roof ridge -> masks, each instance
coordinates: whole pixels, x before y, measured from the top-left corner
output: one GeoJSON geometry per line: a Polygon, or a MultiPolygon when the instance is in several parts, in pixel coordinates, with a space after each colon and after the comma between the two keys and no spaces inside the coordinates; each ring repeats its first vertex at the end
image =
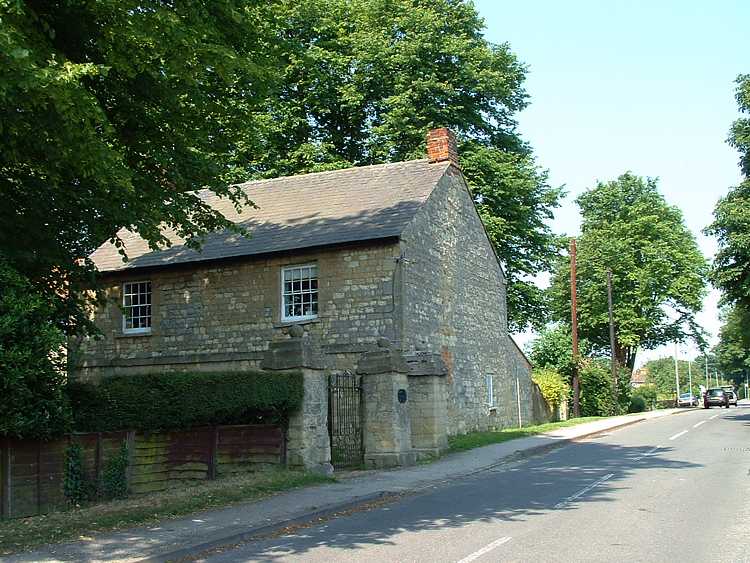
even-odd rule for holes
{"type": "Polygon", "coordinates": [[[422,162],[429,163],[427,158],[416,159],[404,161],[382,163],[357,166],[356,165],[332,170],[326,170],[314,172],[308,172],[283,176],[278,176],[270,178],[263,178],[245,181],[234,185],[240,187],[250,184],[258,184],[272,182],[289,178],[298,178],[306,176],[321,176],[341,173],[351,171],[360,171],[369,168],[382,168],[422,162]]]}

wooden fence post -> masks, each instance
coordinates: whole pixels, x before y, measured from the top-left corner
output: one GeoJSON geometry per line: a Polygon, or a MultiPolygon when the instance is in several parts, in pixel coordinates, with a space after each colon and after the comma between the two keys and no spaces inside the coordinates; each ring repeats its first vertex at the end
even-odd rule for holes
{"type": "Polygon", "coordinates": [[[126,472],[126,486],[128,493],[131,491],[132,484],[133,468],[135,456],[135,431],[127,431],[126,437],[126,441],[128,454],[128,460],[126,472]]]}
{"type": "Polygon", "coordinates": [[[36,444],[37,445],[36,452],[36,488],[37,514],[42,514],[42,502],[41,479],[41,455],[42,443],[39,439],[36,444]]]}
{"type": "Polygon", "coordinates": [[[98,492],[100,486],[101,472],[103,455],[102,448],[102,437],[101,432],[96,432],[95,452],[94,475],[94,482],[98,492]]]}
{"type": "Polygon", "coordinates": [[[11,484],[12,480],[11,461],[11,443],[9,439],[5,439],[0,450],[0,516],[7,519],[11,517],[12,508],[11,499],[11,484]]]}
{"type": "Polygon", "coordinates": [[[217,476],[218,454],[218,440],[219,434],[217,426],[212,426],[212,433],[209,446],[209,463],[207,476],[208,480],[215,480],[217,476]]]}

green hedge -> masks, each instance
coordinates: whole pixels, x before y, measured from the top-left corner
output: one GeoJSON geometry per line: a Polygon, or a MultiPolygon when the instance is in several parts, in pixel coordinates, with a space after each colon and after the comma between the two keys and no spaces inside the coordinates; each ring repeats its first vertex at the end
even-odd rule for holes
{"type": "Polygon", "coordinates": [[[215,424],[243,424],[255,422],[285,422],[289,415],[301,406],[303,395],[303,381],[301,373],[283,373],[242,372],[238,373],[158,373],[107,377],[97,384],[72,382],[67,388],[73,412],[73,428],[80,432],[128,430],[154,431],[161,430],[175,430],[215,424]]]}

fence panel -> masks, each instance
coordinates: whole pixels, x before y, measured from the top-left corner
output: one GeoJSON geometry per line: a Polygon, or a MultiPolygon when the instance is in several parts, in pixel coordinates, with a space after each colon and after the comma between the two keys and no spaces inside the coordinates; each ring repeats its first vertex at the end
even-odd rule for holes
{"type": "Polygon", "coordinates": [[[242,425],[236,426],[198,428],[180,432],[148,433],[121,432],[73,434],[58,440],[46,442],[19,440],[7,440],[0,442],[0,518],[17,518],[39,514],[66,506],[63,488],[67,448],[72,441],[81,444],[84,475],[94,483],[99,482],[109,460],[119,453],[123,442],[127,441],[129,448],[128,482],[131,493],[138,494],[161,490],[222,475],[262,469],[283,464],[285,459],[285,437],[281,427],[272,425],[242,425]]]}

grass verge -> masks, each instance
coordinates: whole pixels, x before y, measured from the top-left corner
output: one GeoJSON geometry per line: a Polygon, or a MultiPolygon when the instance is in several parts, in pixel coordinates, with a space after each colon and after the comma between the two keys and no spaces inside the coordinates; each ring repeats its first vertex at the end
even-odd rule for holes
{"type": "Polygon", "coordinates": [[[266,472],[226,478],[156,493],[33,517],[10,520],[0,522],[0,555],[6,555],[45,544],[78,539],[91,539],[88,534],[157,523],[163,520],[209,509],[222,507],[244,501],[256,500],[278,492],[309,485],[332,481],[332,478],[295,471],[275,470],[266,472]]]}
{"type": "Polygon", "coordinates": [[[601,419],[606,417],[593,416],[595,417],[582,417],[559,422],[548,423],[520,428],[511,428],[495,431],[483,431],[449,437],[449,449],[452,451],[462,451],[493,444],[500,443],[515,439],[534,435],[565,427],[573,426],[601,419]]]}

